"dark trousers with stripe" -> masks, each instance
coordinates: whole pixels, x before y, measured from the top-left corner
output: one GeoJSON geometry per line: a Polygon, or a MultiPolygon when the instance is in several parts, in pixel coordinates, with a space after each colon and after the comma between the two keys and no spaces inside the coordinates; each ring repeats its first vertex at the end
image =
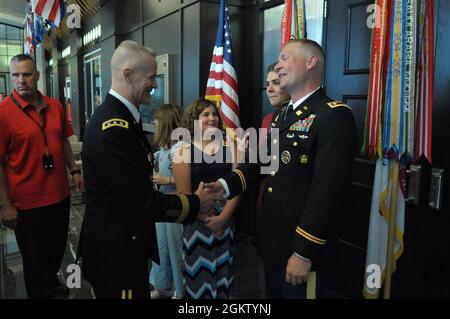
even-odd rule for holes
{"type": "Polygon", "coordinates": [[[18,211],[19,221],[18,225],[15,230],[15,234],[19,249],[22,256],[24,279],[28,298],[49,298],[48,289],[52,288],[58,285],[57,274],[61,265],[65,250],[68,236],[68,230],[70,210],[70,201],[68,197],[56,204],[38,208],[18,211]]]}
{"type": "Polygon", "coordinates": [[[105,253],[103,258],[95,260],[94,265],[89,263],[89,259],[85,260],[83,256],[84,275],[92,286],[96,299],[150,299],[149,274],[150,263],[147,243],[139,241],[127,241],[110,242],[104,249],[105,253]],[[96,270],[92,273],[92,267],[96,270]],[[91,266],[91,273],[88,272],[91,266]]]}
{"type": "MultiPolygon", "coordinates": [[[[264,268],[266,287],[266,299],[306,299],[306,290],[307,286],[305,282],[295,286],[286,282],[286,266],[264,260],[264,268]]],[[[316,283],[316,295],[317,299],[327,299],[329,296],[327,285],[327,276],[326,272],[317,272],[316,283]]]]}

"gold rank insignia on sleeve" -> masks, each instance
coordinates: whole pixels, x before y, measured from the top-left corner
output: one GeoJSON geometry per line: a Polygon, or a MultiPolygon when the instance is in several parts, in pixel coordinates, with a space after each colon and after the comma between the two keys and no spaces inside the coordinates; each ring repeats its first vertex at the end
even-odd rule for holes
{"type": "Polygon", "coordinates": [[[189,212],[190,208],[189,201],[186,195],[179,193],[181,194],[177,194],[180,200],[182,205],[182,209],[180,214],[178,218],[175,222],[176,223],[182,223],[186,218],[189,212]]]}
{"type": "Polygon", "coordinates": [[[331,108],[342,107],[340,106],[345,107],[351,110],[351,108],[346,104],[340,101],[332,101],[334,102],[330,102],[326,104],[331,108]]]}
{"type": "Polygon", "coordinates": [[[103,122],[102,127],[102,131],[104,131],[110,128],[115,127],[121,127],[127,129],[129,128],[129,123],[126,121],[121,119],[117,119],[111,119],[107,121],[103,122]]]}
{"type": "Polygon", "coordinates": [[[296,233],[303,237],[307,240],[319,245],[325,245],[327,241],[323,239],[321,239],[307,232],[301,228],[299,227],[296,228],[296,233]]]}
{"type": "Polygon", "coordinates": [[[242,192],[244,192],[245,191],[247,187],[246,186],[246,181],[244,176],[242,172],[238,169],[234,169],[232,172],[238,175],[239,178],[241,182],[242,188],[242,192]]]}

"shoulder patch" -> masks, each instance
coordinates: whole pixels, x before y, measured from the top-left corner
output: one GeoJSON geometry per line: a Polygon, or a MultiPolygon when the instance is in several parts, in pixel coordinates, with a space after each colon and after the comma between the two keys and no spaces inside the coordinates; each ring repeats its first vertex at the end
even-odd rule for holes
{"type": "Polygon", "coordinates": [[[351,108],[347,105],[344,103],[340,101],[332,101],[334,102],[330,102],[326,104],[331,108],[341,107],[345,107],[351,110],[351,108]]]}
{"type": "Polygon", "coordinates": [[[121,119],[115,118],[117,119],[111,119],[107,121],[103,122],[102,127],[102,131],[104,131],[110,128],[115,127],[121,127],[127,129],[129,129],[129,123],[126,121],[121,119]]]}

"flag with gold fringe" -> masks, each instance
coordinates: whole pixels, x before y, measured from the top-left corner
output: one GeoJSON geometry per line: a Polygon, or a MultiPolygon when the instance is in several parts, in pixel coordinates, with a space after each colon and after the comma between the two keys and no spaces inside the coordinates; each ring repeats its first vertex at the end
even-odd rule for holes
{"type": "MultiPolygon", "coordinates": [[[[366,269],[373,265],[378,266],[381,271],[381,282],[384,286],[384,298],[390,298],[391,278],[396,268],[396,263],[403,251],[403,243],[406,184],[406,169],[417,152],[416,146],[417,134],[417,101],[421,94],[420,88],[424,80],[430,77],[431,70],[424,75],[426,69],[425,65],[432,48],[423,49],[416,54],[418,47],[428,47],[423,42],[430,34],[430,29],[423,25],[426,21],[432,25],[432,1],[424,0],[375,0],[378,25],[373,29],[372,36],[371,68],[364,143],[362,152],[377,159],[370,215],[370,220],[366,260],[366,269]],[[423,15],[428,19],[416,19],[425,1],[426,4],[423,15]],[[426,37],[423,32],[429,33],[426,37]]],[[[378,298],[381,287],[373,286],[370,281],[371,273],[366,272],[363,293],[365,298],[378,298]]]]}
{"type": "Polygon", "coordinates": [[[299,39],[307,37],[306,28],[305,0],[285,0],[280,29],[281,31],[281,49],[290,39],[299,39]]]}

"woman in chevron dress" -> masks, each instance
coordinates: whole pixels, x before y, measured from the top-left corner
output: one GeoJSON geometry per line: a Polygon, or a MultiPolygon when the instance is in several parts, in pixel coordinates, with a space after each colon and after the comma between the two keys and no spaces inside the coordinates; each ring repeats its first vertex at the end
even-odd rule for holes
{"type": "MultiPolygon", "coordinates": [[[[198,220],[191,224],[185,225],[183,233],[183,248],[185,256],[185,268],[184,272],[187,298],[194,299],[226,299],[230,297],[229,293],[233,279],[232,269],[234,250],[234,227],[232,215],[241,198],[237,197],[224,203],[218,203],[211,212],[211,216],[203,221],[198,220]]],[[[190,193],[197,188],[200,182],[212,182],[229,172],[233,167],[234,149],[222,141],[223,124],[216,106],[212,103],[204,99],[200,99],[193,102],[186,111],[183,118],[184,127],[190,131],[194,141],[190,144],[186,143],[182,145],[176,153],[174,160],[173,169],[178,192],[190,193]],[[204,139],[194,136],[194,131],[203,133],[216,129],[220,134],[220,138],[210,139],[204,139]]]]}

